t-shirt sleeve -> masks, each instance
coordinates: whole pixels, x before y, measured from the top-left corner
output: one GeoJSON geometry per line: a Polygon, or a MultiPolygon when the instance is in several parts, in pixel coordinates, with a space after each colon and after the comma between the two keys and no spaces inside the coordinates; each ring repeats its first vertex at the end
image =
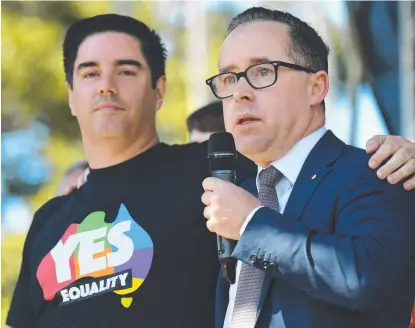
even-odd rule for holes
{"type": "Polygon", "coordinates": [[[23,249],[21,266],[20,271],[13,295],[10,307],[6,321],[7,325],[14,328],[29,328],[34,327],[34,315],[31,303],[30,287],[31,285],[31,277],[29,263],[29,250],[34,237],[41,228],[43,224],[54,211],[59,208],[59,207],[67,196],[64,196],[53,199],[47,203],[36,212],[26,238],[23,249]]]}
{"type": "Polygon", "coordinates": [[[28,237],[26,240],[23,252],[22,262],[20,271],[15,289],[6,322],[6,324],[14,328],[21,328],[32,327],[34,319],[31,305],[30,300],[30,273],[29,268],[27,263],[27,259],[28,237]]]}
{"type": "Polygon", "coordinates": [[[252,178],[255,178],[257,173],[257,167],[254,162],[253,162],[241,154],[239,152],[237,155],[237,162],[236,166],[237,174],[237,185],[240,185],[245,181],[252,178]]]}

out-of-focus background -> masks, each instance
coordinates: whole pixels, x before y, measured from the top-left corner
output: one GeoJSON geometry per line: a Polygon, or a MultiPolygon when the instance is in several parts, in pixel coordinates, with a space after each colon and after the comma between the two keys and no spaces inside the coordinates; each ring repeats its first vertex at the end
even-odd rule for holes
{"type": "Polygon", "coordinates": [[[217,72],[217,57],[230,18],[252,5],[260,5],[288,11],[309,23],[317,29],[331,48],[330,63],[331,86],[327,102],[327,126],[344,141],[363,148],[370,137],[376,134],[399,134],[411,139],[415,138],[414,74],[415,70],[415,5],[411,2],[383,2],[334,1],[326,2],[260,1],[230,2],[206,1],[74,2],[1,2],[2,49],[1,66],[2,171],[1,178],[2,268],[2,326],[8,308],[20,265],[23,241],[35,210],[55,195],[58,182],[69,165],[83,156],[76,120],[71,116],[67,103],[67,93],[64,81],[61,46],[64,34],[69,24],[77,19],[104,13],[119,13],[133,16],[159,31],[167,46],[169,54],[167,67],[168,89],[165,104],[158,116],[158,128],[162,140],[168,143],[187,143],[185,119],[191,112],[214,99],[204,81],[217,72]]]}

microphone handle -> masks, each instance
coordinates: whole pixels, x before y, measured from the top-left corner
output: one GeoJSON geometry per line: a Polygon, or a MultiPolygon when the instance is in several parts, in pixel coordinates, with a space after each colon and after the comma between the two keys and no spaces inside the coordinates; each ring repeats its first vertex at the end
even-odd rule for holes
{"type": "MultiPolygon", "coordinates": [[[[234,284],[236,276],[236,259],[232,258],[231,255],[236,245],[236,241],[225,238],[221,236],[217,235],[217,243],[218,255],[221,268],[221,272],[224,279],[230,284],[234,284]]],[[[212,177],[218,178],[228,182],[235,183],[236,179],[236,175],[235,171],[231,170],[217,170],[211,172],[212,177]]]]}

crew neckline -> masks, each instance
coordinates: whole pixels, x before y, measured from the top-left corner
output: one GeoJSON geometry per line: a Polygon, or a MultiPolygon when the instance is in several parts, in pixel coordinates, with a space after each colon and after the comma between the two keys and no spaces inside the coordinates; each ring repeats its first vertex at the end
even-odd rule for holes
{"type": "Polygon", "coordinates": [[[82,189],[85,193],[90,194],[90,193],[94,194],[97,192],[102,193],[104,190],[112,192],[119,187],[122,187],[133,176],[142,175],[144,176],[149,173],[147,171],[157,163],[162,160],[166,153],[164,150],[169,146],[161,141],[145,151],[123,162],[108,167],[96,169],[90,169],[90,172],[87,177],[87,181],[84,185],[82,189]]]}

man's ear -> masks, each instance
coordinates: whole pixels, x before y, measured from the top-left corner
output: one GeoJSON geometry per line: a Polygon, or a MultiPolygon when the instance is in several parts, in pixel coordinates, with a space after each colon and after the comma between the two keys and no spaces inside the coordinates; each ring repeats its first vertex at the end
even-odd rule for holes
{"type": "Polygon", "coordinates": [[[68,91],[68,104],[70,108],[72,116],[76,116],[76,113],[74,109],[73,102],[73,92],[72,88],[68,82],[66,82],[66,86],[68,91]]]}
{"type": "Polygon", "coordinates": [[[166,90],[166,76],[163,76],[159,78],[156,85],[156,106],[155,110],[158,111],[162,106],[166,90]]]}
{"type": "Polygon", "coordinates": [[[328,92],[329,88],[329,79],[328,74],[324,71],[319,71],[317,72],[312,75],[310,80],[311,86],[310,91],[311,89],[310,100],[310,105],[313,106],[322,103],[326,96],[328,92]]]}

